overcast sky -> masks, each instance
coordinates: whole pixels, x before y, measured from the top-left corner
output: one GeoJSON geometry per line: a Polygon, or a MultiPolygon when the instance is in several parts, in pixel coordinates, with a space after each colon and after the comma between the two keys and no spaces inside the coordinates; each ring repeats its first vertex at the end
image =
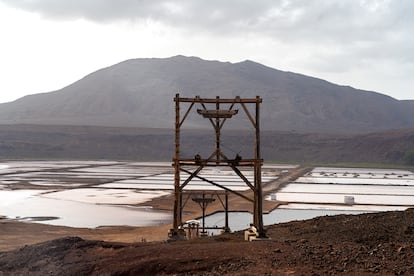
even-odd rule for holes
{"type": "Polygon", "coordinates": [[[168,1],[142,0],[0,0],[0,102],[12,101],[24,95],[57,90],[99,69],[131,58],[168,57],[176,55],[197,56],[204,59],[237,62],[249,59],[282,70],[295,72],[321,78],[335,83],[383,93],[398,99],[414,99],[414,1],[410,0],[195,0],[172,0],[168,1]]]}

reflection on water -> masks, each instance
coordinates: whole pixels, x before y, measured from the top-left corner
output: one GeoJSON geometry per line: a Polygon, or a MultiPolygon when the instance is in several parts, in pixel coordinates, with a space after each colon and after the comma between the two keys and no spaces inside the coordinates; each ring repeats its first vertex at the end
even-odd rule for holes
{"type": "MultiPolygon", "coordinates": [[[[170,223],[172,219],[171,212],[158,211],[150,208],[135,207],[131,205],[148,201],[152,198],[169,194],[173,189],[174,178],[171,163],[144,163],[87,161],[53,162],[35,161],[31,162],[17,161],[0,164],[0,218],[3,216],[20,220],[76,227],[91,227],[117,225],[146,226],[170,223]]],[[[354,168],[316,168],[294,182],[284,186],[273,194],[268,195],[267,199],[283,201],[289,204],[264,216],[265,225],[296,220],[308,219],[318,216],[342,214],[355,214],[376,211],[398,210],[413,206],[414,198],[414,175],[411,171],[393,170],[381,170],[354,168]],[[352,198],[352,202],[348,203],[347,198],[352,198]]],[[[236,190],[249,189],[244,183],[240,184],[232,171],[207,169],[202,173],[217,182],[236,190]]],[[[238,230],[247,228],[252,220],[252,215],[248,213],[234,212],[230,216],[230,229],[238,230]]],[[[284,172],[278,165],[263,170],[263,184],[270,182],[284,172]]],[[[206,225],[224,227],[224,213],[218,213],[207,217],[206,225]]],[[[219,189],[215,186],[196,180],[186,187],[196,190],[219,189]]]]}
{"type": "MultiPolygon", "coordinates": [[[[286,222],[298,220],[304,220],[314,218],[320,216],[332,215],[345,214],[360,214],[367,211],[345,210],[314,210],[292,209],[276,209],[270,213],[263,216],[263,220],[265,225],[269,225],[286,222]]],[[[253,214],[246,212],[229,212],[229,226],[232,231],[236,231],[240,230],[247,229],[253,220],[253,214]]],[[[205,217],[206,226],[213,227],[224,227],[225,223],[225,212],[219,212],[205,217]]],[[[215,234],[219,231],[211,231],[215,234]]]]}
{"type": "Polygon", "coordinates": [[[46,221],[59,219],[59,217],[55,217],[43,216],[41,217],[25,217],[19,218],[21,217],[14,219],[18,221],[29,222],[35,222],[46,221]]]}
{"type": "MultiPolygon", "coordinates": [[[[150,163],[106,161],[7,161],[0,164],[0,217],[3,216],[24,221],[34,221],[44,223],[77,227],[91,227],[115,225],[146,226],[170,223],[172,219],[171,212],[159,211],[148,208],[133,207],[138,204],[142,204],[152,199],[170,194],[174,189],[174,173],[170,163],[150,163]]],[[[249,188],[231,169],[215,169],[205,168],[200,175],[209,177],[221,184],[236,190],[244,190],[249,188]]],[[[277,166],[263,166],[263,182],[272,181],[278,177],[282,169],[277,166]]],[[[220,189],[215,186],[194,179],[185,189],[220,189]]],[[[246,174],[250,180],[252,171],[248,170],[246,174]]]]}
{"type": "Polygon", "coordinates": [[[0,203],[0,214],[5,215],[9,218],[18,218],[16,219],[31,217],[59,217],[59,219],[49,220],[32,220],[38,222],[55,225],[61,225],[75,227],[83,227],[92,228],[100,226],[120,225],[139,226],[159,225],[171,222],[172,216],[170,212],[160,211],[154,210],[150,208],[129,206],[103,205],[90,204],[81,202],[70,201],[39,197],[40,192],[46,191],[24,190],[18,191],[0,191],[0,198],[2,199],[0,203]]]}
{"type": "Polygon", "coordinates": [[[164,196],[169,194],[169,192],[163,191],[141,191],[130,189],[104,189],[86,188],[81,189],[70,189],[62,191],[48,193],[41,196],[44,197],[62,200],[72,201],[95,204],[120,204],[124,205],[133,204],[143,203],[152,199],[158,197],[164,196]]]}

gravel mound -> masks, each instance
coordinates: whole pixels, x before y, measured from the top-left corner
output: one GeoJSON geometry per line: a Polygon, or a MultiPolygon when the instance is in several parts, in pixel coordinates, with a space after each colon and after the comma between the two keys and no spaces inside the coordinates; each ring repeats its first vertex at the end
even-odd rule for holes
{"type": "Polygon", "coordinates": [[[390,212],[355,215],[326,216],[304,221],[298,221],[274,225],[267,227],[268,240],[249,242],[242,241],[242,232],[196,240],[169,243],[163,242],[127,244],[86,240],[76,237],[69,237],[50,241],[7,252],[0,253],[0,271],[5,275],[26,274],[35,275],[158,275],[322,275],[344,274],[355,275],[379,274],[384,275],[414,275],[414,209],[409,209],[403,212],[390,212]]]}

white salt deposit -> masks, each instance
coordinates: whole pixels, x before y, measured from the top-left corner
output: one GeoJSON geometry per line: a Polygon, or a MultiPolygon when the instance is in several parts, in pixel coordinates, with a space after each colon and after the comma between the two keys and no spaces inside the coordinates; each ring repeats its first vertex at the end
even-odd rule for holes
{"type": "Polygon", "coordinates": [[[83,227],[94,228],[100,226],[122,225],[139,226],[159,225],[169,223],[172,218],[171,212],[158,211],[150,209],[127,206],[122,206],[100,205],[78,202],[39,197],[32,197],[20,200],[6,206],[2,206],[2,213],[9,218],[40,217],[45,216],[50,217],[52,216],[60,218],[55,220],[37,221],[43,223],[55,225],[61,225],[73,227],[83,227]]]}
{"type": "Polygon", "coordinates": [[[169,194],[169,192],[161,191],[139,191],[128,189],[108,189],[86,188],[81,189],[73,189],[56,192],[47,193],[42,195],[42,197],[51,198],[61,200],[81,202],[87,203],[100,204],[137,204],[146,202],[153,198],[164,196],[169,194]]]}
{"type": "Polygon", "coordinates": [[[286,208],[291,208],[293,203],[298,204],[307,204],[302,208],[317,208],[321,204],[325,204],[326,208],[332,208],[336,205],[342,206],[341,208],[350,208],[354,210],[396,210],[405,209],[414,205],[414,174],[406,170],[351,168],[335,168],[319,167],[306,174],[306,175],[283,187],[277,192],[267,197],[268,200],[274,200],[283,201],[289,203],[286,208]],[[343,206],[345,203],[350,206],[343,206]],[[352,198],[353,202],[348,199],[352,198]]]}
{"type": "Polygon", "coordinates": [[[324,177],[300,177],[294,182],[299,183],[309,183],[332,184],[345,184],[352,185],[359,184],[364,185],[362,184],[371,185],[403,185],[407,186],[409,185],[414,186],[414,179],[406,179],[402,178],[398,179],[394,179],[382,178],[378,179],[356,178],[344,178],[340,177],[336,178],[324,177]]]}
{"type": "Polygon", "coordinates": [[[403,186],[371,185],[355,185],[333,184],[302,184],[292,183],[279,190],[279,192],[290,193],[315,193],[338,194],[360,194],[383,195],[414,195],[414,186],[403,186]]]}

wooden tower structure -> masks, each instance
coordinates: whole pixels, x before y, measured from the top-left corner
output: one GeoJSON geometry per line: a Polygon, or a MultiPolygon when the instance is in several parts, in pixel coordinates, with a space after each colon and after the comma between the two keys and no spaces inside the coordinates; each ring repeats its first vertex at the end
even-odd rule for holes
{"type": "Polygon", "coordinates": [[[198,96],[194,98],[182,98],[177,93],[174,99],[175,105],[175,151],[173,160],[174,172],[174,190],[173,229],[170,230],[170,239],[180,239],[182,232],[183,190],[193,178],[197,178],[243,198],[253,203],[253,223],[258,230],[259,237],[266,237],[265,232],[263,227],[263,223],[261,173],[263,162],[260,152],[260,106],[262,99],[258,96],[255,98],[244,98],[236,97],[232,99],[228,98],[202,98],[198,96]],[[197,113],[201,115],[205,119],[209,120],[215,131],[215,148],[209,157],[204,158],[197,154],[192,158],[182,158],[180,155],[180,143],[181,127],[194,107],[197,107],[197,113]],[[252,125],[255,132],[254,147],[254,156],[249,159],[241,158],[238,154],[233,158],[228,158],[223,152],[221,148],[221,131],[223,126],[226,121],[239,113],[237,107],[244,111],[252,125]],[[224,186],[204,177],[198,175],[203,169],[212,166],[225,166],[230,167],[253,192],[253,198],[224,186]],[[249,167],[253,169],[253,173],[254,179],[253,183],[244,175],[240,167],[249,167]],[[181,118],[181,108],[183,104],[185,112],[181,118]],[[248,105],[254,105],[253,112],[249,110],[248,105]],[[222,109],[224,105],[226,108],[222,109]]]}

